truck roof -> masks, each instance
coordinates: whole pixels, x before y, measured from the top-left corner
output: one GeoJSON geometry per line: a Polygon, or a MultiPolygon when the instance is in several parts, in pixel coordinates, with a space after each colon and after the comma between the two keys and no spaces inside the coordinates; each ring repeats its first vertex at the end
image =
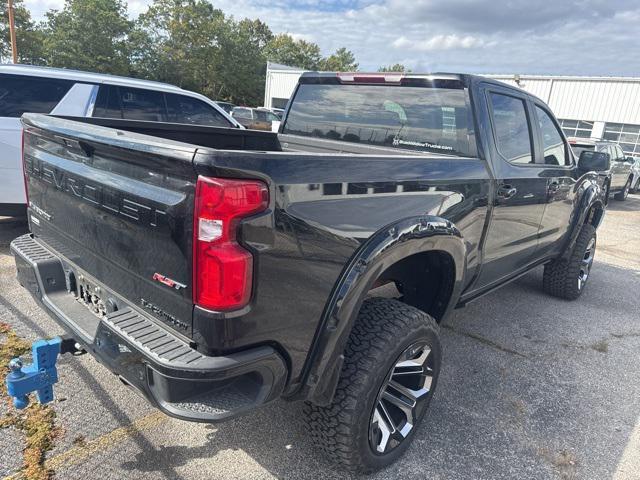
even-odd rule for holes
{"type": "Polygon", "coordinates": [[[545,102],[538,97],[518,87],[480,75],[442,72],[426,73],[399,72],[305,72],[300,77],[300,83],[329,83],[337,80],[342,83],[388,83],[392,85],[399,83],[401,79],[410,79],[434,81],[449,81],[460,82],[463,86],[468,87],[474,82],[480,82],[487,83],[525,93],[529,96],[535,98],[544,104],[545,102]]]}
{"type": "Polygon", "coordinates": [[[180,87],[166,83],[148,80],[144,80],[108,74],[94,73],[62,68],[47,67],[28,65],[4,64],[0,64],[0,73],[18,75],[36,76],[39,77],[64,79],[81,82],[119,85],[157,90],[165,91],[184,92],[180,87]]]}

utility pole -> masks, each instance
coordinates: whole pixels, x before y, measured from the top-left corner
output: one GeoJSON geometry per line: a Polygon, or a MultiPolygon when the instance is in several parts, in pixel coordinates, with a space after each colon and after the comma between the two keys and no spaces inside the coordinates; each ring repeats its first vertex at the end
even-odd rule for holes
{"type": "Polygon", "coordinates": [[[15,23],[13,5],[13,0],[8,0],[8,14],[9,20],[10,34],[12,54],[12,59],[14,64],[18,63],[17,47],[16,40],[15,23]]]}

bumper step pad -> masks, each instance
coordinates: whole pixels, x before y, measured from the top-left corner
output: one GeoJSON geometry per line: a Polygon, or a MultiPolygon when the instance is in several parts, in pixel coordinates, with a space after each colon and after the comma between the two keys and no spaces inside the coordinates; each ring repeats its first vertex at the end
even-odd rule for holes
{"type": "Polygon", "coordinates": [[[152,321],[130,308],[126,308],[109,314],[104,320],[111,328],[125,338],[132,342],[138,347],[154,357],[160,363],[170,362],[174,368],[180,364],[191,367],[196,367],[206,357],[192,349],[188,343],[179,339],[152,321]]]}

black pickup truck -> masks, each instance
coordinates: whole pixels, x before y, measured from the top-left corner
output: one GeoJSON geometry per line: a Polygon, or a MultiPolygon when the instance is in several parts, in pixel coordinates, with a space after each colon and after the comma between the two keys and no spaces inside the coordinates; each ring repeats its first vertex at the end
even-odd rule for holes
{"type": "Polygon", "coordinates": [[[186,420],[212,422],[227,419],[275,399],[304,400],[311,435],[332,459],[352,471],[368,472],[389,464],[405,451],[435,391],[442,358],[438,327],[451,311],[544,264],[544,290],[557,297],[574,300],[584,291],[596,249],[596,232],[606,209],[599,171],[609,169],[609,156],[590,150],[575,158],[552,113],[542,101],[520,90],[485,78],[467,75],[303,74],[278,133],[108,119],[75,119],[25,114],[23,155],[28,189],[30,234],[12,241],[19,281],[85,349],[163,412],[186,420]]]}

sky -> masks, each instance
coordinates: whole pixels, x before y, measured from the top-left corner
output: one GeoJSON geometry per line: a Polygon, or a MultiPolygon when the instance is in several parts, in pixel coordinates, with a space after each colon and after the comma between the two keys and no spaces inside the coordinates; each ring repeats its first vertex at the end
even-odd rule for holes
{"type": "MultiPolygon", "coordinates": [[[[326,55],[343,46],[354,52],[362,70],[376,71],[380,66],[401,63],[417,72],[437,72],[622,76],[640,76],[640,0],[352,0],[212,0],[213,5],[238,18],[258,18],[265,22],[277,33],[290,33],[293,37],[316,42],[326,55]]],[[[64,0],[24,0],[35,19],[41,19],[48,9],[62,7],[64,0]]],[[[145,10],[150,0],[127,1],[129,14],[133,18],[145,10]]]]}

